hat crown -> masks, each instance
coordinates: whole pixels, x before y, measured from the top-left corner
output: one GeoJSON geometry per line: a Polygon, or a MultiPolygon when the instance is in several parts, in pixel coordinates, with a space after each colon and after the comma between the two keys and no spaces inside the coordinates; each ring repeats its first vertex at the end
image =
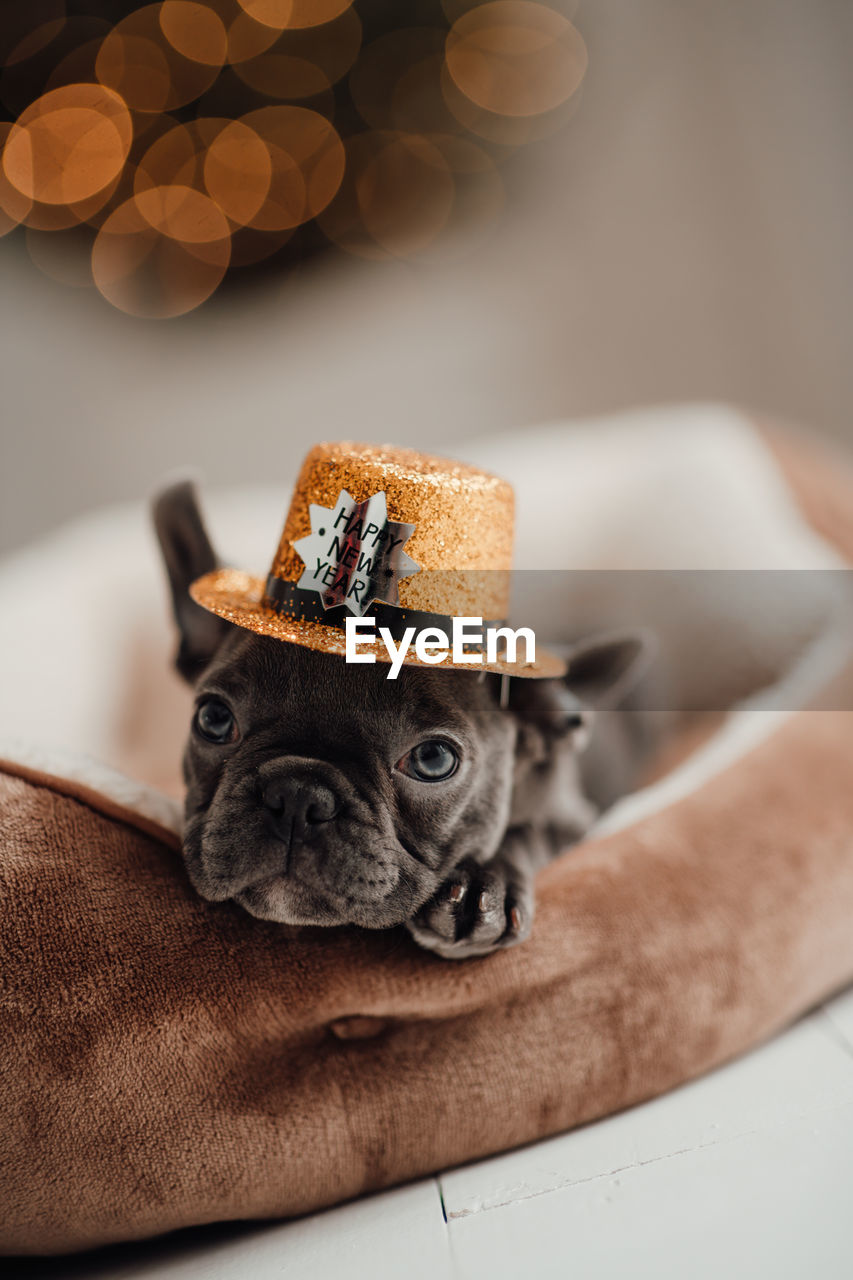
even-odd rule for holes
{"type": "Polygon", "coordinates": [[[312,556],[315,549],[333,559],[340,554],[340,539],[320,521],[324,542],[315,548],[319,512],[312,525],[312,505],[340,515],[342,493],[359,505],[383,494],[388,522],[403,526],[403,562],[395,585],[402,608],[446,615],[467,615],[496,619],[507,616],[513,542],[514,494],[508,482],[472,466],[402,448],[343,442],[319,444],[310,451],[301,468],[270,577],[297,585],[308,566],[294,544],[301,543],[301,552],[312,556]]]}

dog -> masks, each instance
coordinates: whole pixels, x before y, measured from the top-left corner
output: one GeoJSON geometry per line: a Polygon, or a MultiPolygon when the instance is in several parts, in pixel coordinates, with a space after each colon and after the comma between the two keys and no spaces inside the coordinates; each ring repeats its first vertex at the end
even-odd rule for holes
{"type": "Polygon", "coordinates": [[[567,679],[525,679],[471,671],[404,666],[396,680],[386,680],[382,664],[351,666],[343,658],[245,630],[208,612],[190,599],[189,584],[218,565],[192,486],[184,482],[165,489],[153,503],[154,524],[165,563],[180,640],[175,666],[196,692],[195,710],[183,761],[186,794],[183,859],[194,890],[210,901],[232,900],[254,916],[293,926],[404,927],[420,946],[450,960],[482,955],[523,942],[534,924],[534,876],[542,866],[582,838],[601,811],[631,787],[655,737],[642,716],[621,711],[649,663],[652,641],[645,633],[609,634],[574,645],[567,679]]]}

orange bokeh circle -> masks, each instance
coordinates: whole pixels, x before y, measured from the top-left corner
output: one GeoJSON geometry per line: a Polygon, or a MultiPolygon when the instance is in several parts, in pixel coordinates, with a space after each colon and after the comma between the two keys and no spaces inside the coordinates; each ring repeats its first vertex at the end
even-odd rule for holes
{"type": "Polygon", "coordinates": [[[187,56],[172,40],[183,45],[188,38],[189,25],[186,21],[178,22],[176,10],[168,9],[165,27],[161,21],[164,4],[149,4],[135,11],[120,21],[104,39],[96,59],[96,72],[99,82],[119,92],[133,111],[149,113],[174,110],[197,99],[214,84],[227,54],[227,40],[221,20],[213,11],[209,11],[210,21],[196,24],[199,31],[199,48],[204,50],[203,58],[187,56]],[[210,61],[215,55],[221,59],[218,63],[210,61]],[[223,39],[216,40],[221,26],[223,39]]]}
{"type": "Polygon", "coordinates": [[[3,153],[3,168],[7,180],[28,199],[50,205],[71,205],[91,198],[115,181],[125,163],[132,139],[132,123],[129,111],[120,96],[97,84],[72,84],[51,91],[43,95],[22,113],[10,132],[3,153]]]}
{"type": "MultiPolygon", "coordinates": [[[[441,0],[441,7],[445,15],[451,24],[464,14],[482,4],[482,0],[441,0]]],[[[579,7],[580,0],[559,0],[559,11],[566,18],[573,19],[579,7]]]]}
{"type": "Polygon", "coordinates": [[[228,26],[228,62],[233,65],[255,57],[269,49],[280,37],[280,31],[257,22],[243,10],[239,10],[228,26]]]}
{"type": "Polygon", "coordinates": [[[234,225],[247,226],[259,212],[269,193],[272,180],[272,161],[268,147],[257,133],[242,121],[233,121],[218,133],[208,147],[204,158],[203,171],[204,183],[208,193],[234,225]]]}
{"type": "Polygon", "coordinates": [[[175,51],[191,61],[219,68],[226,62],[228,50],[228,35],[222,19],[210,6],[190,0],[164,0],[160,7],[159,16],[160,27],[168,42],[175,51]]]}
{"type": "Polygon", "coordinates": [[[376,260],[416,257],[426,251],[447,224],[455,199],[455,179],[441,150],[423,135],[390,131],[370,130],[346,139],[347,168],[344,183],[334,202],[318,218],[319,225],[331,241],[355,256],[376,260]]]}
{"type": "Polygon", "coordinates": [[[26,227],[41,231],[62,231],[81,226],[85,223],[95,223],[119,189],[127,172],[127,167],[105,188],[94,196],[84,200],[65,205],[57,204],[50,204],[34,201],[22,221],[26,227]]]}
{"type": "Polygon", "coordinates": [[[513,117],[536,116],[552,110],[571,97],[583,81],[588,59],[585,43],[573,24],[554,10],[528,0],[496,0],[467,11],[453,25],[446,40],[446,65],[448,73],[459,90],[479,107],[496,114],[513,117]]]}
{"type": "Polygon", "coordinates": [[[397,257],[414,257],[434,241],[446,224],[453,206],[455,185],[450,168],[440,150],[424,136],[401,133],[386,137],[356,179],[356,196],[365,227],[377,243],[397,257]]]}
{"type": "Polygon", "coordinates": [[[11,133],[4,152],[4,167],[7,177],[24,195],[47,204],[67,205],[93,196],[111,181],[121,169],[124,159],[121,137],[110,120],[97,112],[76,108],[63,108],[33,120],[26,128],[18,128],[11,133]]]}
{"type": "Polygon", "coordinates": [[[310,98],[326,91],[347,73],[359,57],[362,31],[360,20],[353,9],[349,9],[337,18],[321,28],[288,29],[279,34],[273,48],[254,57],[239,61],[234,68],[236,73],[246,84],[270,98],[291,100],[310,98]]]}
{"type": "MultiPolygon", "coordinates": [[[[227,217],[233,228],[245,226],[257,216],[270,195],[273,176],[273,164],[269,148],[262,138],[246,123],[225,118],[203,117],[185,124],[176,123],[153,142],[140,158],[134,181],[134,190],[137,194],[155,187],[179,185],[193,188],[210,196],[227,217]]],[[[273,204],[283,185],[290,188],[293,212],[281,219],[292,227],[300,220],[305,206],[304,183],[295,160],[289,156],[278,156],[278,189],[273,195],[273,204]]],[[[274,209],[268,221],[277,221],[274,209]]]]}
{"type": "MultiPolygon", "coordinates": [[[[205,246],[230,240],[230,229],[226,219],[213,200],[196,189],[176,184],[168,184],[135,193],[132,200],[141,216],[158,232],[187,246],[205,246]]],[[[206,252],[201,255],[206,260],[208,256],[206,252]]]]}
{"type": "MultiPolygon", "coordinates": [[[[198,188],[201,165],[200,154],[203,147],[196,121],[186,124],[176,122],[149,145],[139,159],[134,179],[134,191],[137,195],[142,191],[155,187],[175,184],[198,188]]],[[[227,123],[226,119],[217,122],[223,129],[227,123]]]]}
{"type": "Polygon", "coordinates": [[[317,222],[328,239],[339,248],[354,256],[374,261],[390,261],[394,256],[388,249],[381,246],[366,228],[358,197],[357,180],[383,144],[383,135],[378,131],[369,130],[348,137],[345,144],[346,164],[343,182],[333,201],[318,217],[317,222]]]}
{"type": "MultiPolygon", "coordinates": [[[[0,163],[0,237],[5,235],[23,222],[32,208],[33,201],[9,181],[2,163],[0,163]]],[[[10,122],[0,121],[0,156],[5,146],[5,143],[13,126],[10,122]]]]}
{"type": "Polygon", "coordinates": [[[112,28],[108,22],[95,19],[72,19],[67,22],[63,35],[70,36],[72,24],[75,35],[74,44],[53,66],[45,83],[45,91],[75,83],[90,83],[97,82],[95,67],[97,57],[102,41],[112,28]]]}
{"type": "Polygon", "coordinates": [[[204,302],[219,285],[230,262],[230,234],[225,216],[210,198],[186,186],[163,186],[148,189],[131,197],[112,213],[98,233],[92,251],[92,274],[96,287],[111,304],[130,315],[160,320],[184,314],[204,302]]]}
{"type": "Polygon", "coordinates": [[[178,105],[173,100],[172,84],[168,56],[158,44],[145,36],[120,33],[118,27],[106,37],[102,43],[96,59],[96,74],[102,84],[112,87],[123,96],[133,110],[141,112],[159,112],[178,105]]]}
{"type": "Polygon", "coordinates": [[[308,28],[326,24],[339,16],[352,5],[352,0],[237,0],[241,7],[250,17],[260,24],[279,30],[308,28]]]}
{"type": "Polygon", "coordinates": [[[306,218],[306,184],[297,160],[273,140],[291,142],[294,133],[292,111],[272,108],[255,113],[257,129],[252,127],[251,120],[235,121],[225,118],[203,117],[185,124],[176,123],[152,143],[139,160],[134,186],[137,193],[157,186],[179,184],[204,192],[216,200],[236,227],[250,223],[257,230],[273,233],[292,230],[306,218]]]}
{"type": "Polygon", "coordinates": [[[315,217],[332,201],[343,179],[346,159],[343,145],[335,128],[325,116],[305,108],[293,106],[271,106],[249,112],[241,120],[262,139],[270,154],[272,169],[269,196],[249,224],[260,230],[275,231],[298,225],[315,217]]]}
{"type": "Polygon", "coordinates": [[[461,92],[450,76],[445,63],[441,69],[440,78],[442,95],[450,115],[463,130],[500,148],[505,155],[535,141],[551,136],[567,124],[577,109],[583,90],[579,89],[566,101],[552,110],[536,116],[509,116],[489,111],[479,106],[461,92]]]}
{"type": "Polygon", "coordinates": [[[250,89],[271,99],[305,99],[312,98],[331,89],[332,82],[322,67],[306,59],[279,52],[278,49],[241,62],[234,66],[235,73],[250,89]]]}
{"type": "Polygon", "coordinates": [[[395,128],[413,130],[440,127],[447,119],[445,106],[441,97],[439,71],[444,61],[444,33],[437,28],[405,27],[384,34],[365,46],[349,78],[350,94],[358,112],[368,125],[374,129],[395,128]],[[421,70],[421,74],[414,93],[410,95],[400,94],[400,84],[421,70]],[[434,73],[434,85],[429,84],[429,75],[422,75],[426,63],[434,73]]]}

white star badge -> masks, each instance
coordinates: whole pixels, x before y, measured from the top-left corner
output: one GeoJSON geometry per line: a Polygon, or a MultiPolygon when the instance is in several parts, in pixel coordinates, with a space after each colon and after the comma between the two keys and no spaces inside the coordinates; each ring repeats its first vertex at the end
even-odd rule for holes
{"type": "Polygon", "coordinates": [[[326,609],[344,604],[355,614],[362,616],[374,598],[392,605],[399,605],[398,581],[419,572],[421,567],[401,549],[415,529],[414,525],[387,520],[386,494],[380,491],[359,504],[343,489],[333,509],[310,503],[311,534],[291,543],[306,566],[297,587],[317,592],[326,609]]]}

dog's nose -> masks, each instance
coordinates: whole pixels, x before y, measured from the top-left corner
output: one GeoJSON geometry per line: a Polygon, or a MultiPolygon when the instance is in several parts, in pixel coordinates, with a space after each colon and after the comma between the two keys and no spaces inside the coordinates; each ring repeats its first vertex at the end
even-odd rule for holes
{"type": "Polygon", "coordinates": [[[336,796],[330,789],[321,783],[298,777],[284,775],[273,779],[265,785],[262,795],[263,804],[273,816],[277,825],[300,831],[305,827],[330,821],[336,816],[340,807],[336,796]]]}

